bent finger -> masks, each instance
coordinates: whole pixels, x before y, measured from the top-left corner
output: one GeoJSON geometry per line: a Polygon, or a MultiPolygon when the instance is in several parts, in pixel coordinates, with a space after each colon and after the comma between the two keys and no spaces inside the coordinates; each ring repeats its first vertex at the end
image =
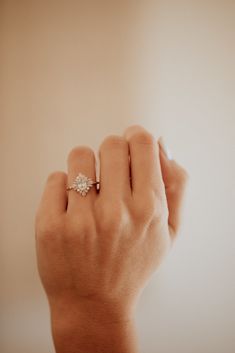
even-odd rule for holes
{"type": "Polygon", "coordinates": [[[184,199],[188,177],[188,174],[183,167],[182,167],[174,160],[173,160],[169,150],[166,147],[162,138],[158,140],[160,148],[159,150],[160,154],[160,160],[162,172],[163,181],[164,181],[167,200],[168,209],[169,213],[168,220],[169,229],[171,237],[174,238],[177,234],[181,224],[182,214],[182,210],[184,202],[184,199]]]}

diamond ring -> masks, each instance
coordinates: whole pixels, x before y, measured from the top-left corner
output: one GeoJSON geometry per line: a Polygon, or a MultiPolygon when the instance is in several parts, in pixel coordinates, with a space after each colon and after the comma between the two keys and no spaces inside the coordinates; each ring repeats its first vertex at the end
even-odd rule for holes
{"type": "Polygon", "coordinates": [[[86,176],[81,173],[79,173],[76,177],[72,185],[67,187],[67,190],[74,190],[78,192],[83,196],[86,196],[89,191],[93,185],[99,184],[99,182],[95,182],[90,178],[86,176]]]}

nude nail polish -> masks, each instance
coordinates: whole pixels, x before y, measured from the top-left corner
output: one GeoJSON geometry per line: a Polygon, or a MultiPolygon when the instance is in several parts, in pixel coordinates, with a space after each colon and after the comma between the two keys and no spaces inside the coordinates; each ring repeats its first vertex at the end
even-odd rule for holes
{"type": "Polygon", "coordinates": [[[162,150],[166,157],[170,160],[172,160],[173,159],[172,154],[170,150],[166,144],[163,138],[164,137],[160,137],[159,139],[159,143],[162,150]]]}

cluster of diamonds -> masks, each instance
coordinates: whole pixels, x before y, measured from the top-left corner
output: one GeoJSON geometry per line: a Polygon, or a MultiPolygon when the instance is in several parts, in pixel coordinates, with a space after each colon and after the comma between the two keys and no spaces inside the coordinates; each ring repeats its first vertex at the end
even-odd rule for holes
{"type": "Polygon", "coordinates": [[[74,181],[72,187],[75,191],[79,192],[82,196],[86,196],[86,195],[92,186],[93,184],[92,180],[89,178],[80,173],[79,173],[75,180],[74,181]]]}

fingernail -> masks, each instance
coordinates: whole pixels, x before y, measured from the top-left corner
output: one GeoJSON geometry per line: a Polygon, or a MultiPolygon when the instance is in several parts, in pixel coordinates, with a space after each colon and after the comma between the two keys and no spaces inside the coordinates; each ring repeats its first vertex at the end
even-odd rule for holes
{"type": "Polygon", "coordinates": [[[170,150],[167,146],[163,138],[164,137],[160,137],[159,139],[159,143],[162,150],[166,157],[170,160],[172,160],[173,159],[172,154],[170,150]]]}

